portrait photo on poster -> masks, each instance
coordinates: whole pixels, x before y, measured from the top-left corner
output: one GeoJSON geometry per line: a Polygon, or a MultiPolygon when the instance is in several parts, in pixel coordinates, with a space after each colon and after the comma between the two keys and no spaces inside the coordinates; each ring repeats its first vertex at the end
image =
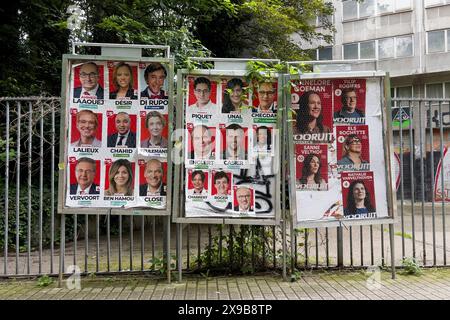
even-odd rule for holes
{"type": "Polygon", "coordinates": [[[367,125],[342,126],[336,126],[337,148],[337,167],[339,172],[344,171],[366,171],[370,170],[369,129],[367,125]]]}
{"type": "Polygon", "coordinates": [[[111,110],[106,111],[107,117],[107,147],[112,149],[109,151],[112,153],[121,153],[130,154],[133,152],[132,148],[136,148],[136,144],[137,136],[136,132],[137,124],[137,117],[135,114],[131,114],[124,111],[121,111],[116,113],[111,110]]]}
{"type": "Polygon", "coordinates": [[[154,110],[150,111],[139,111],[140,119],[140,141],[139,145],[141,149],[140,152],[144,151],[146,154],[158,156],[164,156],[167,154],[168,142],[168,114],[164,114],[159,111],[154,110]]]}
{"type": "Polygon", "coordinates": [[[342,192],[344,211],[344,218],[351,219],[356,219],[377,218],[376,207],[374,181],[374,173],[369,171],[367,172],[345,172],[341,173],[342,192]]]}
{"type": "Polygon", "coordinates": [[[169,66],[159,62],[142,63],[142,61],[139,65],[139,78],[140,98],[140,108],[146,110],[158,110],[167,112],[168,110],[168,71],[169,66]]]}
{"type": "Polygon", "coordinates": [[[248,149],[249,145],[248,140],[248,134],[249,132],[248,127],[245,127],[238,124],[233,123],[228,125],[224,124],[219,124],[220,135],[221,141],[221,159],[223,159],[225,164],[244,165],[244,160],[248,160],[248,149]]]}
{"type": "Polygon", "coordinates": [[[310,80],[292,81],[293,85],[291,90],[292,112],[293,117],[292,121],[294,140],[306,143],[330,143],[334,141],[333,132],[332,109],[332,81],[327,79],[321,80],[310,80]]]}
{"type": "Polygon", "coordinates": [[[120,62],[108,61],[107,64],[109,84],[109,100],[120,100],[116,101],[116,105],[124,105],[131,104],[131,102],[126,102],[126,100],[138,100],[138,68],[137,63],[125,62],[120,62]]]}
{"type": "Polygon", "coordinates": [[[67,187],[65,206],[70,207],[90,206],[95,207],[99,207],[101,188],[100,184],[101,174],[101,161],[93,159],[89,157],[78,157],[68,156],[67,187]]]}
{"type": "Polygon", "coordinates": [[[366,79],[335,79],[333,82],[333,87],[334,107],[333,120],[335,124],[365,124],[366,96],[366,79]]]}
{"type": "Polygon", "coordinates": [[[252,111],[254,113],[277,113],[277,82],[273,81],[262,81],[255,84],[253,88],[252,111]]]}
{"type": "Polygon", "coordinates": [[[70,108],[70,146],[73,152],[80,152],[92,154],[98,153],[98,148],[102,148],[102,126],[103,122],[102,113],[97,113],[88,109],[84,109],[80,110],[75,108],[70,108]]]}
{"type": "Polygon", "coordinates": [[[158,208],[158,209],[165,208],[166,204],[167,190],[167,163],[166,159],[158,158],[151,158],[147,159],[138,159],[139,175],[139,202],[144,202],[148,206],[158,208]]]}
{"type": "Polygon", "coordinates": [[[134,202],[135,198],[134,186],[135,172],[135,163],[126,159],[104,159],[105,177],[105,185],[104,200],[110,202],[110,206],[126,206],[130,204],[127,202],[134,202]]]}
{"type": "Polygon", "coordinates": [[[254,195],[255,196],[254,190],[252,187],[245,185],[234,185],[233,188],[234,199],[233,206],[234,211],[240,214],[255,214],[254,202],[255,203],[254,195]]]}
{"type": "Polygon", "coordinates": [[[244,80],[238,77],[232,77],[234,78],[224,79],[221,80],[222,98],[222,104],[221,113],[231,115],[231,119],[243,119],[238,116],[251,110],[249,103],[249,95],[248,84],[246,84],[244,80]]]}
{"type": "Polygon", "coordinates": [[[295,152],[296,186],[296,190],[320,191],[324,191],[328,190],[328,144],[316,144],[312,145],[308,144],[294,144],[295,152]]]}
{"type": "Polygon", "coordinates": [[[102,64],[91,61],[90,61],[79,64],[73,64],[72,71],[73,79],[72,77],[73,93],[73,103],[103,105],[105,97],[105,74],[104,76],[105,66],[102,64]]]}
{"type": "Polygon", "coordinates": [[[209,178],[210,175],[208,170],[188,169],[186,171],[187,188],[186,195],[186,201],[189,202],[194,201],[199,201],[203,202],[203,201],[207,200],[209,193],[209,185],[210,187],[209,178]]]}
{"type": "Polygon", "coordinates": [[[203,124],[199,124],[187,123],[185,132],[186,136],[186,166],[198,165],[202,165],[211,166],[215,164],[216,154],[216,127],[209,127],[203,124]]]}
{"type": "Polygon", "coordinates": [[[189,76],[187,81],[188,85],[187,110],[186,108],[187,113],[207,113],[211,115],[216,114],[220,112],[217,106],[217,89],[218,85],[216,80],[211,80],[207,77],[204,76],[194,77],[189,76]]]}
{"type": "Polygon", "coordinates": [[[275,145],[274,127],[269,124],[263,124],[259,125],[253,125],[253,155],[262,154],[267,154],[274,155],[275,145]]]}

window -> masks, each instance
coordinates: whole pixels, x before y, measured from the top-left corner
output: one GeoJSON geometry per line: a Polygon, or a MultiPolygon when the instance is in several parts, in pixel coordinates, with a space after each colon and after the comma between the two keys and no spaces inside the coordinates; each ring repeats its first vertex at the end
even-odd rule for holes
{"type": "Polygon", "coordinates": [[[447,82],[444,84],[445,88],[445,93],[444,97],[447,99],[450,99],[450,82],[447,82]]]}
{"type": "Polygon", "coordinates": [[[404,57],[411,56],[413,55],[412,42],[412,37],[410,36],[407,36],[403,37],[397,37],[396,40],[396,57],[404,57]]]}
{"type": "Polygon", "coordinates": [[[410,35],[374,40],[357,43],[343,44],[343,55],[344,59],[380,59],[399,58],[413,56],[413,39],[411,34],[410,35]]]}
{"type": "Polygon", "coordinates": [[[367,17],[375,15],[375,0],[367,0],[359,4],[359,11],[360,17],[367,17]]]}
{"type": "Polygon", "coordinates": [[[440,52],[444,52],[445,50],[445,30],[440,30],[438,31],[432,31],[427,33],[428,39],[428,53],[440,52]]]}
{"type": "Polygon", "coordinates": [[[356,1],[352,0],[348,1],[344,1],[343,4],[343,19],[346,20],[357,19],[358,17],[358,4],[356,1]]]}
{"type": "MultiPolygon", "coordinates": [[[[365,18],[382,14],[387,13],[394,13],[398,11],[411,9],[411,0],[369,0],[361,1],[347,0],[343,0],[343,21],[365,18]]],[[[450,1],[450,0],[438,0],[441,1],[450,1]]]]}
{"type": "Polygon", "coordinates": [[[358,43],[354,44],[348,44],[344,45],[344,59],[358,59],[358,43]]]}
{"type": "Polygon", "coordinates": [[[447,3],[447,4],[450,3],[450,1],[448,0],[425,0],[425,7],[431,6],[444,4],[447,3]]]}
{"type": "Polygon", "coordinates": [[[318,51],[318,60],[332,60],[332,47],[326,47],[322,48],[319,48],[318,51]]]}
{"type": "Polygon", "coordinates": [[[433,84],[426,84],[425,88],[426,98],[443,98],[443,83],[437,83],[433,84]]]}
{"type": "Polygon", "coordinates": [[[377,9],[379,14],[395,11],[393,9],[393,1],[387,0],[378,0],[377,3],[377,9]]]}
{"type": "Polygon", "coordinates": [[[376,57],[375,45],[375,41],[367,41],[369,42],[364,42],[360,43],[360,58],[363,59],[375,59],[376,57]]]}
{"type": "Polygon", "coordinates": [[[380,59],[393,58],[394,56],[394,38],[386,38],[388,39],[384,39],[378,40],[378,58],[380,59]]]}
{"type": "MultiPolygon", "coordinates": [[[[399,87],[391,88],[391,97],[396,98],[412,98],[413,96],[413,87],[411,86],[406,86],[404,87],[399,87]]],[[[410,106],[408,101],[401,101],[396,103],[395,102],[395,106],[399,106],[406,107],[410,106]]]]}

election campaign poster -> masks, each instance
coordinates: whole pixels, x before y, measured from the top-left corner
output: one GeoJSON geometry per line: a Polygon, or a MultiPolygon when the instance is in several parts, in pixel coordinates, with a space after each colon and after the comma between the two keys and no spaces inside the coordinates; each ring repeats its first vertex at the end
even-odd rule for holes
{"type": "Polygon", "coordinates": [[[247,83],[243,76],[229,75],[187,75],[185,77],[185,89],[183,93],[184,122],[183,129],[185,133],[184,146],[184,169],[185,201],[183,217],[192,218],[205,217],[244,218],[275,218],[276,202],[280,200],[276,185],[276,178],[280,171],[278,159],[280,157],[277,127],[279,114],[277,109],[278,87],[277,79],[271,79],[252,84],[247,83]]]}
{"type": "Polygon", "coordinates": [[[290,141],[290,167],[295,174],[291,176],[291,195],[295,201],[295,222],[298,226],[304,223],[325,223],[334,221],[374,219],[389,217],[387,199],[385,148],[381,113],[382,109],[380,95],[382,94],[380,78],[375,77],[361,79],[357,78],[333,79],[308,79],[294,80],[291,91],[290,130],[292,137],[290,141]]]}
{"type": "Polygon", "coordinates": [[[435,194],[435,201],[439,201],[450,202],[450,156],[449,147],[444,148],[444,153],[439,162],[436,173],[435,178],[435,188],[434,186],[435,194]]]}
{"type": "Polygon", "coordinates": [[[292,119],[293,137],[296,143],[330,143],[334,140],[332,115],[333,107],[333,84],[332,80],[323,80],[315,79],[311,80],[294,81],[291,92],[292,108],[293,119],[292,119]]]}
{"type": "Polygon", "coordinates": [[[65,96],[66,112],[62,119],[67,133],[63,153],[65,161],[59,166],[65,170],[64,185],[60,187],[64,194],[62,208],[140,208],[167,209],[167,163],[169,144],[169,88],[168,77],[170,69],[170,63],[152,62],[97,60],[83,60],[81,56],[79,60],[69,60],[67,74],[68,83],[65,96]]]}
{"type": "Polygon", "coordinates": [[[365,124],[366,94],[366,83],[365,79],[337,79],[333,81],[333,89],[334,105],[333,120],[335,124],[345,124],[349,125],[354,124],[365,124]]]}

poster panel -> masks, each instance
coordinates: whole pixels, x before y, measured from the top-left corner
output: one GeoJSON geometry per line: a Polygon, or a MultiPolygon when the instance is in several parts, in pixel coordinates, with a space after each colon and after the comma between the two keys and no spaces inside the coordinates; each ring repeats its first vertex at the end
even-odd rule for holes
{"type": "Polygon", "coordinates": [[[441,201],[450,202],[450,154],[449,149],[447,146],[444,150],[444,155],[440,160],[436,171],[435,180],[435,201],[441,201]]]}
{"type": "Polygon", "coordinates": [[[318,222],[372,219],[388,217],[386,171],[383,138],[383,127],[381,113],[381,80],[377,78],[349,78],[335,79],[310,79],[292,80],[290,132],[292,131],[290,163],[294,173],[291,184],[296,207],[295,218],[297,223],[308,222],[318,222]]]}
{"type": "Polygon", "coordinates": [[[167,209],[167,161],[169,145],[169,88],[168,77],[171,63],[126,61],[86,60],[69,60],[67,73],[68,84],[66,90],[66,115],[64,124],[67,129],[67,140],[64,151],[66,173],[65,177],[63,206],[67,208],[127,208],[142,207],[160,209],[167,209]]]}
{"type": "Polygon", "coordinates": [[[184,217],[191,218],[201,217],[274,218],[279,197],[276,186],[276,179],[279,169],[278,163],[279,149],[277,94],[278,79],[271,79],[257,83],[246,83],[244,76],[229,75],[194,75],[186,74],[185,79],[185,89],[183,95],[184,120],[183,127],[185,134],[184,162],[185,208],[184,217]]]}

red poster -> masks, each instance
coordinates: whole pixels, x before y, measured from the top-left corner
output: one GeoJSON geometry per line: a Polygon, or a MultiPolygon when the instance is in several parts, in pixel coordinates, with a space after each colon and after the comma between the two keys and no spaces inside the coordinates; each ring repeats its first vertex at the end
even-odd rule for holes
{"type": "Polygon", "coordinates": [[[241,125],[233,123],[228,125],[223,124],[219,124],[219,127],[221,139],[221,154],[222,159],[229,160],[246,160],[248,155],[248,127],[242,127],[241,125]]]}
{"type": "Polygon", "coordinates": [[[73,108],[70,109],[71,121],[71,144],[79,146],[84,145],[83,138],[80,142],[81,133],[83,133],[83,137],[87,139],[92,140],[92,146],[96,146],[93,139],[95,137],[100,143],[102,139],[102,113],[95,113],[90,110],[80,110],[73,108]],[[78,115],[78,122],[77,119],[77,113],[78,115]]]}
{"type": "Polygon", "coordinates": [[[215,127],[209,127],[201,124],[195,125],[192,123],[187,123],[186,126],[187,133],[186,140],[187,138],[187,143],[188,159],[215,159],[215,151],[216,131],[215,127]]]}
{"type": "Polygon", "coordinates": [[[295,144],[296,170],[296,188],[299,190],[327,190],[328,178],[328,163],[327,154],[328,146],[325,144],[317,144],[313,145],[305,144],[295,144]]]}
{"type": "Polygon", "coordinates": [[[351,126],[336,126],[337,152],[337,163],[339,171],[359,171],[370,170],[369,134],[368,127],[367,125],[355,125],[351,126]]]}
{"type": "Polygon", "coordinates": [[[373,172],[343,172],[341,175],[341,182],[344,210],[344,216],[348,218],[376,218],[376,206],[374,190],[374,179],[373,172]]]}
{"type": "Polygon", "coordinates": [[[86,187],[91,186],[86,192],[89,194],[100,194],[100,181],[101,165],[100,160],[94,160],[90,158],[86,157],[69,157],[68,161],[69,165],[70,177],[70,194],[76,194],[78,187],[82,189],[86,187]]]}
{"type": "Polygon", "coordinates": [[[126,112],[121,112],[115,113],[111,110],[108,110],[106,114],[107,114],[107,134],[108,136],[107,147],[114,147],[119,146],[120,139],[119,136],[122,135],[127,135],[127,138],[123,140],[121,145],[130,148],[136,148],[136,138],[137,116],[134,114],[129,114],[126,112]]]}
{"type": "Polygon", "coordinates": [[[278,82],[266,82],[253,87],[252,106],[254,107],[254,111],[257,112],[258,108],[261,105],[260,102],[261,101],[270,107],[267,109],[271,109],[276,110],[277,100],[278,82]]]}
{"type": "Polygon", "coordinates": [[[337,79],[333,81],[334,95],[334,110],[333,117],[335,123],[346,124],[365,124],[366,96],[366,79],[337,79]]]}
{"type": "Polygon", "coordinates": [[[166,184],[167,180],[167,162],[163,162],[158,159],[154,158],[152,159],[147,160],[140,159],[138,160],[139,172],[139,183],[140,185],[148,183],[147,182],[145,176],[145,172],[146,166],[148,161],[151,161],[157,164],[159,162],[162,168],[163,172],[162,178],[161,178],[163,183],[166,184]]]}
{"type": "Polygon", "coordinates": [[[152,141],[151,137],[155,140],[161,141],[161,147],[167,147],[168,135],[168,114],[163,114],[158,111],[154,110],[155,111],[140,111],[140,119],[141,147],[151,147],[151,144],[148,143],[152,141]]]}
{"type": "Polygon", "coordinates": [[[97,99],[104,99],[104,65],[98,65],[93,62],[88,62],[75,67],[73,68],[74,75],[74,97],[80,97],[84,91],[88,91],[92,90],[98,86],[98,90],[96,91],[97,99]],[[80,71],[83,66],[83,71],[84,77],[80,77],[80,71]]]}
{"type": "Polygon", "coordinates": [[[263,153],[268,152],[272,153],[273,151],[274,133],[273,127],[264,125],[253,125],[253,147],[255,151],[256,152],[263,153]]]}
{"type": "MultiPolygon", "coordinates": [[[[332,119],[332,84],[331,80],[323,79],[315,80],[303,80],[294,82],[291,90],[291,94],[293,113],[293,130],[294,134],[302,135],[309,134],[325,134],[332,133],[333,120],[332,119]]],[[[328,142],[327,135],[306,138],[298,140],[311,140],[328,142]]]]}
{"type": "Polygon", "coordinates": [[[104,159],[105,175],[105,195],[110,186],[110,182],[114,182],[118,187],[122,184],[126,185],[129,191],[133,193],[134,185],[135,167],[135,163],[130,161],[126,159],[120,159],[116,160],[110,159],[104,159]],[[118,177],[124,168],[127,173],[125,177],[118,177]],[[110,174],[115,174],[116,178],[112,177],[110,178],[110,174]],[[129,173],[131,172],[131,178],[129,173]],[[116,164],[113,166],[114,162],[116,164]]]}
{"type": "Polygon", "coordinates": [[[219,191],[219,195],[223,196],[226,195],[231,195],[232,179],[232,173],[230,172],[221,171],[217,170],[212,170],[211,175],[212,175],[211,190],[211,195],[214,196],[218,194],[218,190],[217,191],[218,187],[221,191],[220,193],[219,191]]]}
{"type": "Polygon", "coordinates": [[[125,68],[128,69],[128,65],[131,69],[131,75],[132,81],[128,84],[132,84],[131,89],[132,89],[135,96],[137,97],[138,85],[138,71],[137,66],[130,66],[130,65],[126,63],[116,62],[109,61],[107,64],[108,69],[109,87],[109,91],[110,93],[115,92],[119,89],[117,86],[117,84],[121,85],[120,84],[118,80],[115,84],[114,77],[115,68],[118,71],[121,71],[121,68],[125,68]],[[119,65],[119,69],[117,69],[117,65],[118,67],[119,65]]]}
{"type": "Polygon", "coordinates": [[[209,172],[205,170],[200,170],[188,169],[187,172],[187,176],[188,186],[187,195],[196,196],[207,196],[209,189],[209,182],[208,178],[209,176],[209,172]]]}
{"type": "Polygon", "coordinates": [[[237,211],[241,213],[250,213],[254,212],[254,192],[253,188],[246,186],[242,185],[240,186],[235,186],[233,187],[234,195],[233,205],[234,211],[237,211]]]}
{"type": "Polygon", "coordinates": [[[213,104],[217,104],[217,81],[211,81],[209,78],[201,76],[196,78],[192,77],[188,77],[189,88],[188,105],[191,106],[197,103],[197,98],[195,90],[204,90],[198,93],[199,95],[203,95],[203,99],[208,100],[213,104]],[[194,84],[196,80],[201,84],[197,84],[197,88],[194,88],[194,84]],[[208,88],[208,84],[210,84],[210,89],[208,88]]]}

